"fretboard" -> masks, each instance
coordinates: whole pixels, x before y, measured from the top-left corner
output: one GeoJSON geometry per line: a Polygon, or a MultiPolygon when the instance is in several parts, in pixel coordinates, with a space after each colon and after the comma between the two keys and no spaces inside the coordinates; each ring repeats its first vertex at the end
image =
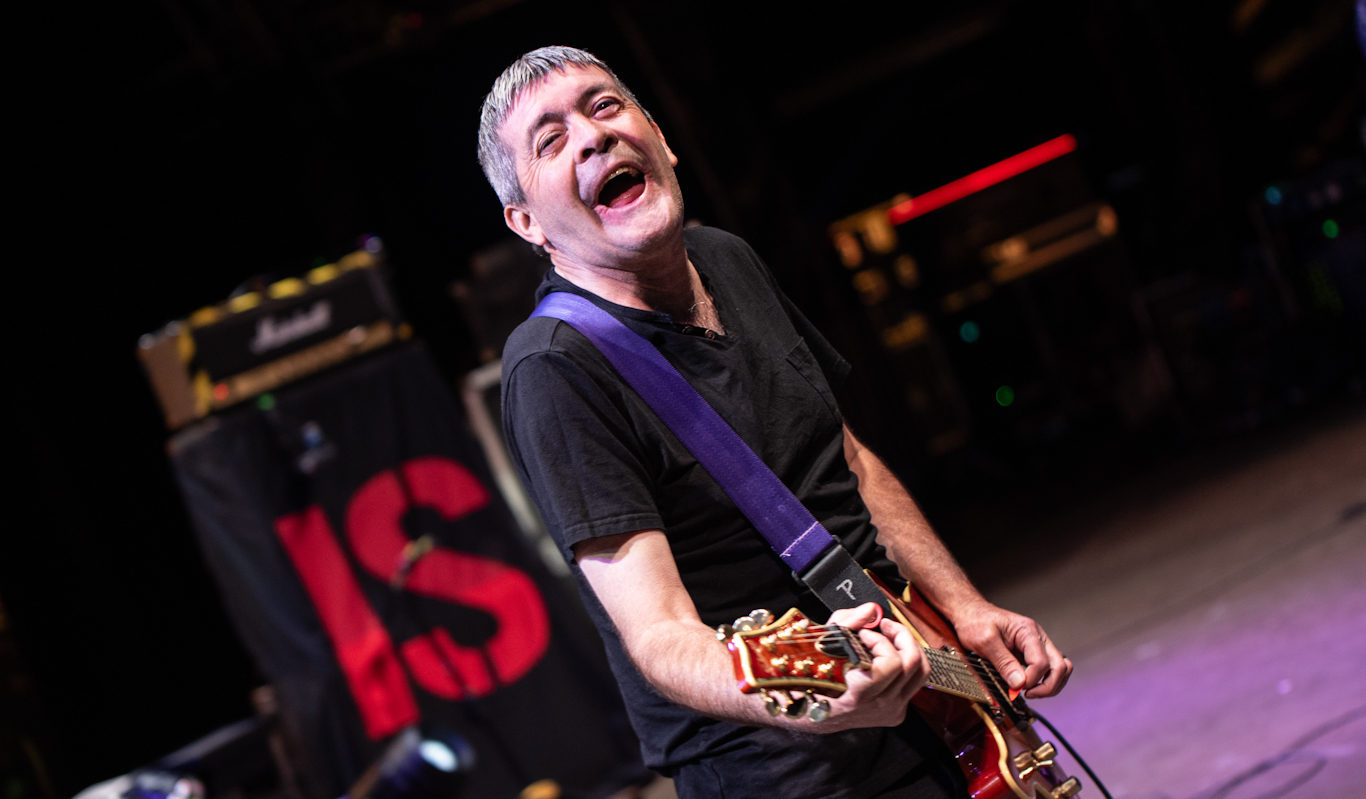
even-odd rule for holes
{"type": "MultiPolygon", "coordinates": [[[[989,704],[992,700],[982,685],[981,679],[990,679],[990,675],[977,675],[972,668],[956,654],[928,647],[921,648],[931,669],[927,684],[932,688],[968,699],[989,704]]],[[[872,656],[856,635],[844,628],[839,628],[852,647],[856,656],[862,663],[869,664],[872,660],[872,656]]]]}
{"type": "Polygon", "coordinates": [[[991,701],[979,679],[970,666],[955,654],[946,651],[925,647],[921,648],[931,668],[928,684],[932,688],[976,701],[987,703],[991,701]]]}

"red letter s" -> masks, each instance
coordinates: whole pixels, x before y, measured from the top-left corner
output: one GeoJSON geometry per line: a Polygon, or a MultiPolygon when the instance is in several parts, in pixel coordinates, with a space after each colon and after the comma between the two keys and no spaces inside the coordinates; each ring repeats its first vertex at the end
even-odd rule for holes
{"type": "MultiPolygon", "coordinates": [[[[458,645],[441,626],[403,642],[400,649],[417,682],[433,694],[449,699],[485,695],[524,676],[541,659],[549,643],[549,621],[540,592],[527,574],[509,565],[493,559],[436,547],[412,565],[404,590],[488,612],[497,622],[497,631],[484,647],[496,673],[490,674],[480,649],[458,645]]],[[[375,577],[388,582],[409,539],[402,528],[402,518],[409,508],[396,472],[389,469],[369,479],[352,497],[346,515],[346,536],[360,564],[375,577]]],[[[434,509],[448,522],[485,507],[489,498],[486,490],[466,467],[445,457],[431,456],[406,461],[400,468],[414,503],[434,509]]]]}

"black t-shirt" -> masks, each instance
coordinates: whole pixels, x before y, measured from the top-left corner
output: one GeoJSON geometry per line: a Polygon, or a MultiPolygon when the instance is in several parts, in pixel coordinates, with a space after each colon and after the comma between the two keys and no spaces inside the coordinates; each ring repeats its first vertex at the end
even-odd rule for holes
{"type": "MultiPolygon", "coordinates": [[[[532,317],[508,339],[503,358],[503,418],[509,449],[553,536],[571,564],[589,612],[600,631],[649,766],[675,777],[681,793],[710,796],[861,797],[886,785],[921,762],[927,731],[917,718],[896,729],[864,729],[825,736],[743,726],[703,717],[660,696],[631,663],[612,623],[573,560],[572,545],[585,539],[652,529],[665,531],[682,579],[704,623],[714,627],[761,607],[778,614],[795,605],[820,620],[829,613],[799,582],[704,469],[586,338],[560,320],[532,317]]],[[[780,291],[766,267],[743,241],[719,230],[696,228],[685,231],[686,250],[716,304],[726,335],[711,337],[703,330],[675,324],[668,315],[618,306],[581,289],[549,270],[537,296],[562,290],[586,297],[652,342],[859,562],[890,579],[898,572],[875,540],[876,533],[843,454],[842,418],[829,385],[842,381],[850,367],[780,291]]]]}

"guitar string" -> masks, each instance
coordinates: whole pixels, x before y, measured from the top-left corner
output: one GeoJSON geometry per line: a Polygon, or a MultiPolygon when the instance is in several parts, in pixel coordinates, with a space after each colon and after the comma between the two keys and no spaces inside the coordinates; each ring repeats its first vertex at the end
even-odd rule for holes
{"type": "MultiPolygon", "coordinates": [[[[973,652],[963,650],[961,658],[952,653],[927,646],[920,646],[931,666],[928,682],[931,686],[947,689],[980,701],[993,702],[1009,709],[1014,709],[1014,705],[1003,692],[1003,682],[993,664],[973,652]]],[[[861,662],[872,659],[864,645],[849,629],[834,625],[816,625],[801,632],[783,637],[776,637],[775,644],[818,642],[835,634],[853,646],[861,662]]],[[[745,637],[754,637],[751,632],[745,637]]]]}
{"type": "MultiPolygon", "coordinates": [[[[922,645],[922,651],[926,654],[931,666],[930,683],[984,700],[990,699],[988,694],[973,676],[974,672],[968,664],[951,654],[922,645]]],[[[867,654],[863,644],[852,636],[847,628],[833,627],[819,627],[797,634],[779,638],[773,643],[802,643],[822,640],[833,635],[839,635],[855,645],[863,654],[867,654]]]]}
{"type": "MultiPolygon", "coordinates": [[[[838,633],[849,633],[844,627],[833,631],[813,632],[803,633],[782,637],[777,637],[773,643],[777,644],[817,642],[838,633]]],[[[941,650],[926,646],[921,646],[922,651],[935,658],[946,658],[946,663],[955,665],[966,670],[970,666],[957,657],[941,650]]],[[[848,640],[853,641],[858,641],[849,635],[848,640]]]]}

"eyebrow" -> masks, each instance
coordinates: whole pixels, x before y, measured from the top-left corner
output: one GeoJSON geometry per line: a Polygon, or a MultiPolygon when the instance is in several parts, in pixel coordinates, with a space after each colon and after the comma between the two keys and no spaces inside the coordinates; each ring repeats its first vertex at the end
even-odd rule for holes
{"type": "MultiPolygon", "coordinates": [[[[534,152],[534,145],[532,141],[539,130],[547,124],[564,119],[565,114],[560,111],[547,111],[542,114],[529,126],[526,139],[534,152]]],[[[575,102],[575,107],[582,107],[592,96],[614,87],[610,81],[603,81],[592,85],[582,92],[575,102]]]]}

